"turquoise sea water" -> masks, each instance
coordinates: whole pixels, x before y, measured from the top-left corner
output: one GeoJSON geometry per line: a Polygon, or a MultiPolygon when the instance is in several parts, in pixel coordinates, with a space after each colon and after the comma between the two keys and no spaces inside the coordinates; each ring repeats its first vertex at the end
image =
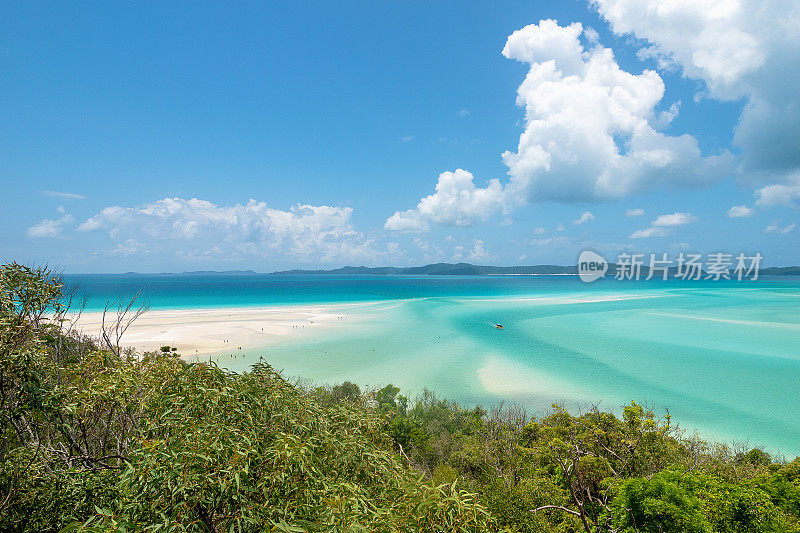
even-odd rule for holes
{"type": "Polygon", "coordinates": [[[681,426],[718,440],[745,441],[794,457],[800,450],[800,278],[765,277],[755,282],[612,281],[584,284],[574,277],[557,276],[405,277],[353,276],[225,276],[69,276],[89,298],[88,309],[97,309],[114,297],[139,291],[156,308],[234,307],[279,304],[369,302],[349,320],[313,334],[251,350],[234,360],[224,353],[217,358],[219,364],[239,371],[261,357],[290,376],[303,376],[317,382],[355,381],[363,385],[396,384],[411,395],[427,387],[448,398],[468,404],[514,401],[536,414],[557,400],[572,407],[594,403],[612,411],[634,399],[660,411],[667,409],[681,426]]]}

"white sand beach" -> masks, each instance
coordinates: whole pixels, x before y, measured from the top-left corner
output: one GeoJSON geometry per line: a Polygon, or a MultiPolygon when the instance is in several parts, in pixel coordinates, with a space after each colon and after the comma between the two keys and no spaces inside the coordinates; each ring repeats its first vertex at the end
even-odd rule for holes
{"type": "MultiPolygon", "coordinates": [[[[273,344],[297,336],[309,334],[321,328],[356,320],[364,314],[356,316],[352,314],[375,304],[349,303],[343,304],[247,307],[194,309],[150,310],[136,320],[124,334],[119,345],[123,347],[132,347],[138,351],[152,351],[166,345],[177,348],[180,354],[189,357],[225,352],[231,352],[273,344]]],[[[86,335],[97,337],[101,335],[103,312],[84,312],[79,317],[71,315],[75,329],[86,335]]],[[[115,313],[108,313],[106,320],[107,324],[114,318],[115,313]]]]}

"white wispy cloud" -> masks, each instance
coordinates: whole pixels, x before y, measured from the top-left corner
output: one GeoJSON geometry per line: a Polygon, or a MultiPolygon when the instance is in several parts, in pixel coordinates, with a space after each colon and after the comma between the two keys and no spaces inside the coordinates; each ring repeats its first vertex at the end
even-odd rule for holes
{"type": "Polygon", "coordinates": [[[774,220],[765,228],[764,233],[767,234],[786,234],[794,230],[796,226],[795,222],[783,227],[782,228],[780,220],[774,220]]]}
{"type": "Polygon", "coordinates": [[[466,247],[462,245],[459,245],[454,248],[453,259],[457,261],[466,260],[474,262],[490,261],[494,257],[488,252],[485,241],[478,239],[474,239],[471,247],[466,247]]]}
{"type": "MultiPolygon", "coordinates": [[[[134,239],[127,239],[123,242],[119,243],[114,247],[110,249],[100,251],[98,254],[110,257],[129,257],[143,252],[145,253],[155,251],[148,249],[147,245],[134,239]]],[[[183,255],[186,253],[181,249],[177,255],[183,255]]]]}
{"type": "Polygon", "coordinates": [[[663,227],[658,227],[652,226],[647,228],[634,231],[630,236],[631,239],[645,238],[654,237],[660,237],[669,235],[669,231],[663,227]]]}
{"type": "Polygon", "coordinates": [[[396,242],[388,242],[386,246],[387,252],[391,255],[404,255],[405,253],[400,244],[396,242]]]}
{"type": "Polygon", "coordinates": [[[580,237],[570,237],[562,235],[557,236],[530,240],[526,244],[536,247],[538,256],[544,252],[553,253],[562,253],[573,258],[569,260],[576,260],[581,252],[588,249],[596,251],[607,257],[612,257],[621,252],[634,250],[634,246],[629,243],[610,242],[602,241],[580,237]]]}
{"type": "Polygon", "coordinates": [[[656,218],[652,223],[653,226],[662,227],[669,227],[682,226],[688,224],[697,220],[697,217],[687,212],[674,212],[676,213],[662,215],[656,218]]]}
{"type": "Polygon", "coordinates": [[[641,208],[636,208],[632,209],[627,209],[625,213],[625,216],[630,217],[634,217],[641,216],[645,214],[645,210],[641,208]]]}
{"type": "Polygon", "coordinates": [[[587,211],[586,211],[581,214],[579,218],[573,221],[573,225],[578,225],[586,223],[595,219],[595,217],[591,212],[587,211]]]}
{"type": "Polygon", "coordinates": [[[662,237],[672,234],[672,228],[687,225],[697,220],[697,217],[687,212],[674,212],[676,213],[660,215],[652,221],[650,227],[634,231],[630,236],[631,239],[647,238],[652,237],[662,237]]]}
{"type": "Polygon", "coordinates": [[[739,206],[733,206],[728,209],[726,213],[728,217],[733,218],[746,218],[751,217],[754,213],[753,209],[745,205],[741,205],[739,206]]]}
{"type": "Polygon", "coordinates": [[[66,199],[87,199],[87,196],[81,194],[66,192],[53,191],[49,190],[42,191],[43,195],[66,199]]]}

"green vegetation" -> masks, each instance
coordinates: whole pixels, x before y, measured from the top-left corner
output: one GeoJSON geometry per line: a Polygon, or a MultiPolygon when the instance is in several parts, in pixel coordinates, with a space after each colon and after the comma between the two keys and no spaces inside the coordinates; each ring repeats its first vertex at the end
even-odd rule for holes
{"type": "MultiPolygon", "coordinates": [[[[169,345],[146,355],[120,350],[118,336],[105,335],[105,346],[72,332],[65,313],[69,301],[58,278],[46,270],[7,263],[0,272],[0,531],[398,531],[703,532],[800,531],[800,460],[783,464],[758,449],[738,451],[682,436],[670,422],[634,403],[624,408],[621,419],[595,409],[575,415],[556,405],[546,416],[530,420],[517,408],[467,409],[426,392],[413,403],[392,386],[364,393],[350,381],[330,388],[293,386],[263,362],[244,374],[229,373],[210,365],[185,363],[169,345]]],[[[131,306],[121,306],[110,332],[124,331],[131,306]]]]}
{"type": "MultiPolygon", "coordinates": [[[[736,451],[725,445],[711,446],[696,438],[686,438],[672,425],[669,415],[662,418],[634,403],[623,409],[622,419],[594,408],[575,417],[557,405],[543,418],[530,420],[518,409],[467,410],[427,392],[409,409],[403,397],[393,406],[384,399],[377,408],[391,412],[388,430],[409,464],[436,484],[458,481],[460,485],[477,494],[499,526],[513,531],[660,532],[777,532],[800,531],[800,458],[790,463],[774,462],[763,450],[736,451]]],[[[390,386],[378,392],[378,397],[396,394],[396,389],[390,386]]]]}

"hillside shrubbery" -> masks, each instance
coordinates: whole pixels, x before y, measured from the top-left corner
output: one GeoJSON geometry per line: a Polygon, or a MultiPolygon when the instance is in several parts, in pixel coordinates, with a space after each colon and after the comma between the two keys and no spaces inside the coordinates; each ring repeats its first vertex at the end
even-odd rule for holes
{"type": "Polygon", "coordinates": [[[698,531],[800,531],[800,461],[777,463],[759,449],[737,452],[680,436],[667,417],[661,419],[635,403],[623,409],[622,419],[594,409],[576,416],[557,406],[546,416],[531,420],[516,409],[465,409],[427,392],[412,403],[394,386],[364,393],[353,383],[314,388],[293,386],[264,363],[243,374],[231,374],[210,365],[185,363],[170,350],[146,354],[125,353],[110,345],[103,347],[70,331],[60,281],[46,270],[10,264],[0,269],[0,531],[31,532],[69,530],[98,531],[514,531],[593,532],[698,531]]]}
{"type": "MultiPolygon", "coordinates": [[[[672,424],[669,415],[662,418],[634,403],[622,409],[622,418],[592,408],[576,417],[556,404],[547,415],[530,421],[520,409],[467,410],[425,392],[411,408],[403,397],[393,405],[385,400],[379,408],[391,413],[388,430],[412,467],[427,474],[434,484],[456,481],[477,494],[499,526],[515,531],[660,532],[778,532],[800,531],[800,457],[789,463],[774,461],[760,449],[736,451],[726,445],[711,445],[695,437],[687,438],[672,424]]],[[[397,390],[390,386],[377,394],[397,395],[397,390]]]]}

